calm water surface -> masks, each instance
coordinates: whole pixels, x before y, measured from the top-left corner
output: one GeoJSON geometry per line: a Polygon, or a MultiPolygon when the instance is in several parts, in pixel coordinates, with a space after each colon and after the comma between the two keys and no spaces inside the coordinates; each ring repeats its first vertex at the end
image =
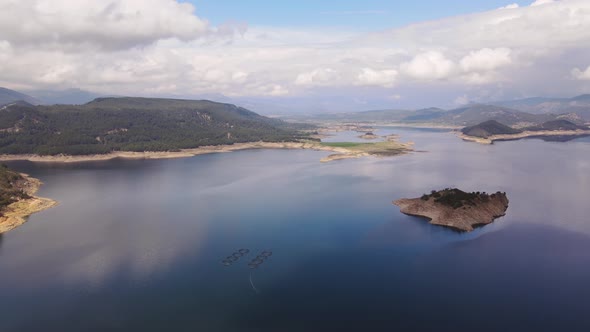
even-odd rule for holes
{"type": "MultiPolygon", "coordinates": [[[[590,220],[590,139],[560,143],[526,140],[486,146],[463,142],[447,131],[380,127],[377,134],[397,133],[423,151],[395,158],[374,158],[318,163],[328,153],[311,151],[258,150],[200,156],[186,159],[136,161],[118,160],[67,165],[14,162],[9,165],[45,181],[39,195],[59,200],[60,206],[32,216],[27,224],[0,237],[0,331],[445,331],[590,331],[590,220]],[[469,191],[507,191],[511,203],[506,217],[472,233],[460,234],[402,214],[390,201],[454,185],[469,191]],[[269,249],[274,255],[254,271],[246,265],[258,252],[269,249]],[[242,247],[252,252],[231,266],[225,267],[219,261],[242,247]]],[[[353,139],[358,133],[341,133],[329,140],[353,139]]]]}

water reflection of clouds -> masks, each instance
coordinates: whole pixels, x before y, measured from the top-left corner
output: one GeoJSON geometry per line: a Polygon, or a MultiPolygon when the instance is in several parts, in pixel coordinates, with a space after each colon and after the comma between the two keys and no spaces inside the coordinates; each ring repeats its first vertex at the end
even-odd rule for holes
{"type": "MultiPolygon", "coordinates": [[[[51,284],[57,279],[70,283],[99,287],[113,278],[122,276],[134,281],[147,280],[187,258],[199,259],[202,248],[210,244],[209,234],[220,227],[209,223],[223,221],[228,238],[263,224],[278,228],[291,221],[281,219],[307,208],[311,219],[322,208],[340,209],[348,203],[369,212],[376,208],[381,214],[392,213],[388,223],[368,230],[365,239],[369,243],[386,246],[428,241],[447,238],[447,232],[401,216],[391,201],[400,197],[414,197],[424,192],[449,186],[457,186],[466,190],[507,191],[511,202],[507,216],[476,232],[474,236],[499,230],[516,223],[539,223],[589,233],[587,198],[590,194],[590,144],[584,142],[548,143],[538,140],[503,142],[488,146],[462,142],[451,133],[417,132],[406,129],[390,129],[406,140],[415,140],[417,150],[427,147],[429,151],[393,158],[365,158],[320,164],[319,160],[325,152],[268,150],[245,151],[172,161],[134,161],[119,168],[71,170],[59,180],[57,175],[52,175],[53,182],[46,187],[48,196],[56,196],[63,205],[32,217],[30,223],[3,240],[0,235],[0,251],[11,259],[0,262],[4,279],[16,285],[51,284]],[[239,222],[241,215],[260,215],[268,219],[245,225],[239,222]],[[24,278],[31,282],[15,282],[24,278]]],[[[326,214],[338,218],[338,210],[326,214]]]]}

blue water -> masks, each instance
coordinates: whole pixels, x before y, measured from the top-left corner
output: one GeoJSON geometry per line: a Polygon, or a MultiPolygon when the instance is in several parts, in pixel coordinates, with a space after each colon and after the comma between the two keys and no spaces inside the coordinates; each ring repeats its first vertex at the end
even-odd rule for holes
{"type": "MultiPolygon", "coordinates": [[[[590,296],[590,224],[588,220],[590,188],[590,142],[584,139],[563,143],[530,140],[503,142],[490,146],[463,142],[448,131],[381,127],[377,134],[398,133],[403,141],[413,141],[420,152],[393,158],[370,158],[318,163],[328,153],[315,151],[255,150],[171,160],[121,160],[73,164],[37,164],[16,161],[9,165],[45,181],[39,195],[59,200],[60,206],[33,215],[26,224],[0,237],[0,331],[477,331],[590,331],[587,300],[590,296]],[[399,213],[390,201],[450,186],[477,191],[507,191],[511,203],[506,217],[471,233],[457,233],[399,213]],[[242,247],[252,251],[230,267],[223,266],[219,261],[242,247]],[[246,266],[261,250],[272,250],[274,254],[254,271],[246,266]]],[[[358,135],[347,131],[332,139],[339,140],[358,135]]]]}

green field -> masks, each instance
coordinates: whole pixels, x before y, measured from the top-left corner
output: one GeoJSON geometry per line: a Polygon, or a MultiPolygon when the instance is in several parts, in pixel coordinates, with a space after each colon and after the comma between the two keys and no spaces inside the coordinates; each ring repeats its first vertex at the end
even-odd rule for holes
{"type": "Polygon", "coordinates": [[[352,142],[323,142],[319,144],[326,146],[346,149],[353,153],[366,153],[374,155],[390,156],[400,154],[408,151],[408,146],[395,141],[387,141],[383,142],[362,143],[352,142]]]}
{"type": "Polygon", "coordinates": [[[374,144],[372,143],[364,143],[346,142],[322,142],[321,144],[324,146],[336,147],[347,148],[357,147],[366,144],[374,144]]]}

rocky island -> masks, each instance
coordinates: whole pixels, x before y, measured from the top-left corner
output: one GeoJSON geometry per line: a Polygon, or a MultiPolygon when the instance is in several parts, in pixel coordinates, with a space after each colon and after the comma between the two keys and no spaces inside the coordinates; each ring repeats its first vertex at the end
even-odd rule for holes
{"type": "Polygon", "coordinates": [[[393,204],[399,206],[401,212],[408,215],[422,217],[430,220],[431,224],[449,227],[461,231],[472,231],[476,227],[483,226],[491,223],[496,219],[505,215],[509,202],[506,193],[498,192],[492,194],[488,194],[484,192],[476,192],[468,193],[455,188],[452,189],[448,188],[440,191],[432,191],[431,194],[424,194],[421,198],[395,200],[393,204]]]}
{"type": "Polygon", "coordinates": [[[379,138],[379,136],[374,134],[373,132],[367,132],[362,135],[358,136],[359,138],[367,140],[373,140],[379,138]]]}
{"type": "Polygon", "coordinates": [[[54,206],[58,203],[50,199],[33,196],[42,184],[40,180],[28,176],[28,175],[15,172],[2,165],[0,168],[0,234],[11,230],[21,225],[26,222],[26,217],[32,214],[49,208],[54,206]]]}

